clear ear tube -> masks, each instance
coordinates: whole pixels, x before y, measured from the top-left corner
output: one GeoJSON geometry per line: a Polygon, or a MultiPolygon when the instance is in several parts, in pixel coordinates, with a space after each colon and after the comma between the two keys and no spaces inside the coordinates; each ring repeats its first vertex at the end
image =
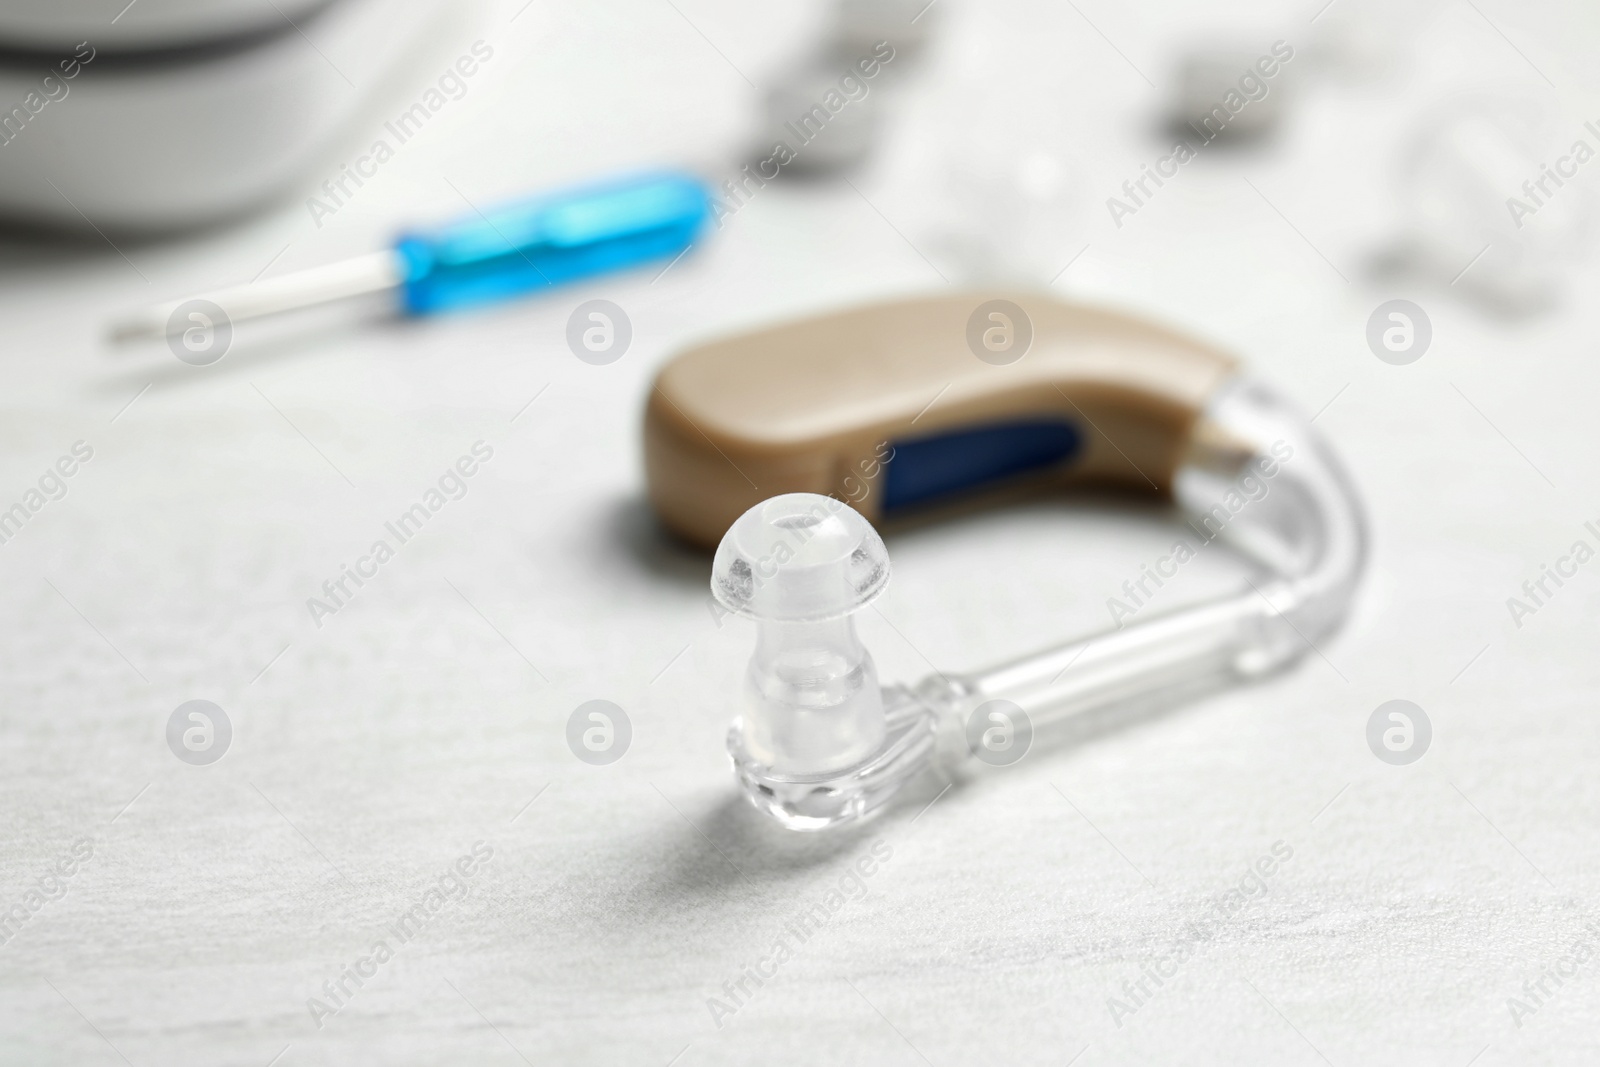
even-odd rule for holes
{"type": "Polygon", "coordinates": [[[953,771],[997,737],[1007,745],[1019,742],[1006,707],[1020,709],[1027,736],[1091,713],[1112,716],[1155,700],[1243,682],[1297,662],[1339,626],[1351,602],[1365,561],[1365,522],[1351,482],[1310,424],[1265,388],[1247,379],[1234,379],[1218,390],[1191,432],[1188,451],[1173,484],[1176,501],[1196,536],[1228,542],[1260,571],[1235,594],[1051,647],[990,668],[964,674],[935,674],[910,687],[877,687],[876,671],[849,618],[887,585],[889,564],[883,544],[866,520],[836,500],[806,493],[778,497],[752,508],[727,532],[714,563],[713,593],[730,610],[757,620],[761,633],[729,744],[740,785],[756,806],[792,829],[820,830],[870,816],[924,770],[953,771]],[[1258,499],[1247,487],[1270,486],[1258,499]]]}

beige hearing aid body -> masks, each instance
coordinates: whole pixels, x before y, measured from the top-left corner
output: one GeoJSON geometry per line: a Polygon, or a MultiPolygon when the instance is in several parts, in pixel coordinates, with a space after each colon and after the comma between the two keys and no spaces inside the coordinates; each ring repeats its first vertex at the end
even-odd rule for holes
{"type": "Polygon", "coordinates": [[[894,445],[971,427],[1045,418],[1071,424],[1083,440],[1070,459],[1005,481],[1032,488],[1073,483],[1113,483],[1170,494],[1174,473],[1190,449],[1207,398],[1236,370],[1236,361],[1220,351],[1147,322],[1117,313],[1067,305],[1043,295],[969,293],[908,299],[845,311],[702,344],[679,355],[660,372],[647,403],[643,436],[650,501],[667,526],[692,542],[712,547],[740,514],[763,499],[783,493],[808,492],[838,497],[877,524],[883,516],[880,484],[894,445]]]}

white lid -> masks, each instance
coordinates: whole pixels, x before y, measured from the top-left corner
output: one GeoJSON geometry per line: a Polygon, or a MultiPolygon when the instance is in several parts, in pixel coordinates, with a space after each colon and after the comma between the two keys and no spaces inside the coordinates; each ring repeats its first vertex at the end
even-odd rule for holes
{"type": "Polygon", "coordinates": [[[179,48],[237,36],[278,31],[295,32],[291,23],[314,17],[318,9],[330,6],[330,0],[134,0],[79,0],[70,4],[60,0],[9,0],[0,7],[0,49],[59,51],[70,57],[74,46],[85,40],[99,52],[179,48]]]}

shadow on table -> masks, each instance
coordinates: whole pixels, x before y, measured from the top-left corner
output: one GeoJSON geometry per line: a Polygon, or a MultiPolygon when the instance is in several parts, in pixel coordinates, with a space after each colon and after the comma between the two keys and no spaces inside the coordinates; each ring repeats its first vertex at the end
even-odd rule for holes
{"type": "Polygon", "coordinates": [[[651,578],[708,591],[712,558],[710,553],[681,539],[666,528],[656,516],[647,499],[641,494],[618,499],[612,502],[603,530],[607,555],[637,567],[651,578]]]}

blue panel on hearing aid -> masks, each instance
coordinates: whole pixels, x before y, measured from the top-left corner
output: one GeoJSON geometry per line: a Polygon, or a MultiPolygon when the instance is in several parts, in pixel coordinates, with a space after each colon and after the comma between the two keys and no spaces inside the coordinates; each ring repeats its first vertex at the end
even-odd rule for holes
{"type": "Polygon", "coordinates": [[[1082,436],[1073,424],[1057,419],[1038,419],[987,425],[893,443],[894,452],[884,471],[884,510],[885,514],[1074,459],[1082,448],[1082,436]]]}

